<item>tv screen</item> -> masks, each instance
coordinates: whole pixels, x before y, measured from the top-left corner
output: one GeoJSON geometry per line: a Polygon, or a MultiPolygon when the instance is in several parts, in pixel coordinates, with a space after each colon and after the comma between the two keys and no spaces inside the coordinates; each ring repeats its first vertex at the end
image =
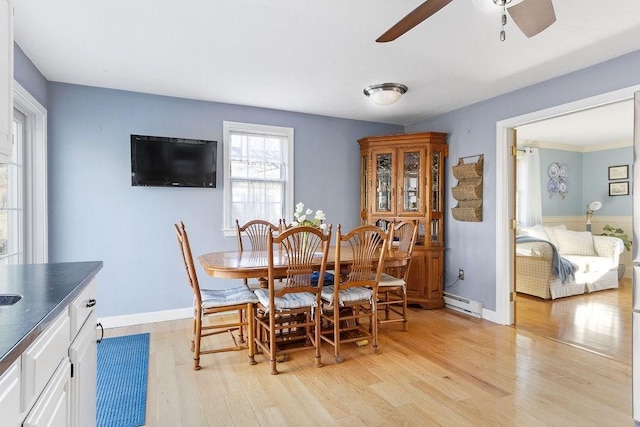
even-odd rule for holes
{"type": "Polygon", "coordinates": [[[217,145],[216,141],[136,135],[131,135],[131,170],[132,186],[159,186],[216,188],[217,145]]]}

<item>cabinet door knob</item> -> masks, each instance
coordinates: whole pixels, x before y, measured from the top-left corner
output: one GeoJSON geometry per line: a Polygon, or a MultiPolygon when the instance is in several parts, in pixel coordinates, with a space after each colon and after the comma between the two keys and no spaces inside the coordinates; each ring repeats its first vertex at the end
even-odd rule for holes
{"type": "Polygon", "coordinates": [[[96,300],[94,299],[90,299],[88,303],[86,305],[87,308],[94,307],[96,304],[96,300]]]}

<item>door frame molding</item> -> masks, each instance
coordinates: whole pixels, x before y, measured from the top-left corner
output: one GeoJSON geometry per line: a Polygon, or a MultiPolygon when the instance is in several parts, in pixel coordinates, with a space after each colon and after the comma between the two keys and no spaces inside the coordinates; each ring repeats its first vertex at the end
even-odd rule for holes
{"type": "Polygon", "coordinates": [[[629,87],[563,104],[537,111],[501,120],[496,123],[496,242],[496,312],[490,314],[485,311],[487,319],[504,325],[510,325],[514,323],[514,306],[509,294],[514,291],[514,240],[510,226],[510,220],[515,218],[513,210],[513,200],[514,196],[512,179],[513,175],[513,162],[509,161],[510,152],[509,145],[509,138],[510,130],[519,126],[570,113],[633,98],[635,92],[640,90],[640,84],[629,87]]]}

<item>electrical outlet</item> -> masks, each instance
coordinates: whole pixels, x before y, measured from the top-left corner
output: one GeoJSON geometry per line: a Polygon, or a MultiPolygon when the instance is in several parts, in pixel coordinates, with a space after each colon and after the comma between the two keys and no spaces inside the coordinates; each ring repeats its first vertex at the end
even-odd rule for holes
{"type": "Polygon", "coordinates": [[[464,280],[464,270],[460,268],[459,270],[458,277],[459,280],[464,280]]]}

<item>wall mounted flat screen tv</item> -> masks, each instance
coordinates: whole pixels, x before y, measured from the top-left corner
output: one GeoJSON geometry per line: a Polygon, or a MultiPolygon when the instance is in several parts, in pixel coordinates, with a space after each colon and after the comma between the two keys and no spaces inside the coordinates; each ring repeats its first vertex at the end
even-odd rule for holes
{"type": "Polygon", "coordinates": [[[131,170],[132,186],[160,186],[183,187],[197,187],[216,188],[217,141],[137,135],[131,134],[131,170]]]}

